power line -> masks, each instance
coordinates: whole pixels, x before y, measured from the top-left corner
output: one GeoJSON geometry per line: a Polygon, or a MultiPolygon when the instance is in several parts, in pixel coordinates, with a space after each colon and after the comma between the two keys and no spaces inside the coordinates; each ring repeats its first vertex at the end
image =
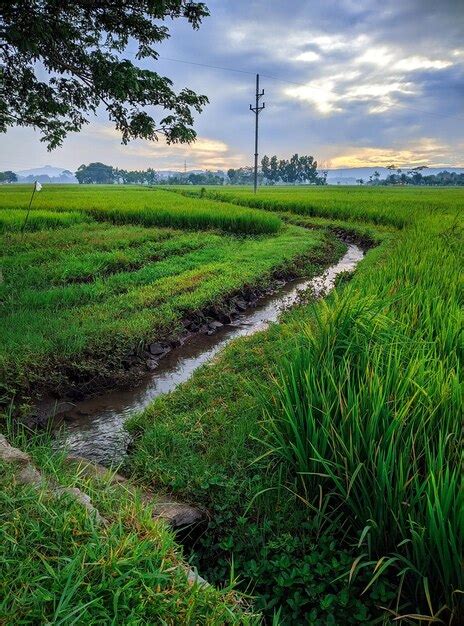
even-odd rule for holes
{"type": "MultiPolygon", "coordinates": [[[[225,71],[250,75],[255,75],[255,72],[241,69],[219,66],[173,58],[161,56],[157,58],[167,61],[196,66],[225,71]]],[[[402,103],[395,103],[394,107],[400,107],[414,112],[443,118],[460,120],[464,121],[464,117],[422,110],[402,103]]],[[[282,78],[271,75],[260,73],[260,76],[268,79],[305,88],[317,91],[325,91],[321,88],[311,86],[306,83],[303,83],[282,78]]]]}

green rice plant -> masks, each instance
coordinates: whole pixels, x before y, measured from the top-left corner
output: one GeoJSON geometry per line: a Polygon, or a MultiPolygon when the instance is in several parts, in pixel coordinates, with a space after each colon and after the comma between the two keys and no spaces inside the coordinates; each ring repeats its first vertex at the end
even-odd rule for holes
{"type": "Polygon", "coordinates": [[[285,364],[276,380],[274,402],[267,410],[267,444],[301,482],[304,493],[312,493],[321,486],[326,496],[338,498],[334,511],[338,517],[341,508],[347,512],[347,528],[367,542],[369,556],[376,559],[387,556],[406,573],[411,596],[423,610],[431,609],[425,589],[433,589],[435,611],[445,604],[450,610],[460,611],[457,593],[464,585],[461,566],[464,499],[461,466],[462,434],[460,416],[462,395],[458,356],[461,327],[456,288],[459,283],[457,259],[432,229],[411,231],[394,250],[384,269],[355,287],[348,286],[342,296],[315,308],[314,323],[301,330],[298,349],[285,364]]]}
{"type": "MultiPolygon", "coordinates": [[[[59,228],[81,223],[87,223],[92,221],[91,217],[76,211],[69,212],[67,211],[59,212],[48,210],[36,210],[31,213],[27,222],[25,229],[27,232],[59,228]]],[[[5,211],[0,210],[0,233],[12,232],[19,232],[24,225],[27,211],[23,210],[13,210],[5,211]]]]}
{"type": "MultiPolygon", "coordinates": [[[[204,503],[213,512],[210,533],[202,539],[198,558],[212,579],[219,579],[232,555],[238,574],[262,595],[258,602],[268,610],[277,595],[282,599],[281,616],[290,623],[309,619],[304,606],[319,607],[318,584],[302,577],[296,563],[312,556],[322,540],[335,539],[352,555],[344,575],[350,580],[352,598],[368,600],[377,584],[396,587],[396,601],[373,600],[400,623],[462,623],[463,494],[462,469],[462,295],[463,238],[461,205],[464,200],[463,190],[417,190],[288,189],[258,190],[284,210],[284,220],[352,230],[383,243],[369,252],[350,281],[344,281],[326,301],[299,306],[266,332],[235,342],[211,365],[196,373],[192,380],[132,419],[129,427],[136,437],[128,464],[143,480],[160,484],[204,503]],[[374,213],[387,221],[391,215],[408,217],[403,229],[373,224],[374,213]],[[303,203],[317,198],[317,216],[293,211],[294,197],[303,203]],[[345,202],[349,219],[329,218],[330,206],[345,202]],[[283,554],[295,540],[295,551],[290,560],[283,554]],[[365,593],[355,596],[360,584],[365,593]]],[[[223,189],[224,196],[251,196],[247,190],[223,189]]]]}
{"type": "MultiPolygon", "coordinates": [[[[401,228],[414,223],[419,218],[428,218],[432,214],[448,214],[462,197],[462,191],[458,188],[445,189],[421,188],[365,188],[349,186],[332,186],[320,187],[304,186],[296,187],[281,186],[260,188],[257,194],[253,194],[249,189],[230,187],[222,189],[209,188],[204,197],[244,206],[278,212],[289,211],[298,215],[325,217],[337,220],[369,222],[376,225],[392,226],[396,228],[401,228]]],[[[179,192],[189,195],[198,195],[198,188],[177,188],[179,192]]]]}
{"type": "MultiPolygon", "coordinates": [[[[62,185],[45,187],[35,198],[30,215],[31,221],[36,222],[35,213],[45,211],[50,213],[50,222],[54,213],[76,211],[100,221],[108,221],[114,224],[133,224],[195,230],[207,230],[214,229],[229,233],[244,235],[254,235],[276,233],[282,224],[278,216],[207,199],[199,201],[159,189],[126,187],[117,185],[103,186],[62,185]]],[[[8,214],[26,208],[30,194],[30,187],[22,185],[0,189],[0,225],[2,219],[9,220],[8,214]]]]}
{"type": "Polygon", "coordinates": [[[5,236],[1,262],[2,278],[0,285],[0,385],[7,399],[16,390],[32,390],[47,378],[55,388],[58,380],[65,381],[63,371],[75,371],[78,377],[91,377],[105,372],[102,362],[110,360],[115,368],[122,368],[121,362],[134,346],[178,332],[182,318],[214,304],[219,305],[224,299],[249,285],[268,282],[274,270],[291,267],[295,260],[317,256],[316,250],[325,243],[324,235],[285,225],[275,234],[257,237],[236,237],[217,232],[183,231],[134,225],[113,225],[107,222],[91,222],[62,229],[10,234],[5,236]]]}

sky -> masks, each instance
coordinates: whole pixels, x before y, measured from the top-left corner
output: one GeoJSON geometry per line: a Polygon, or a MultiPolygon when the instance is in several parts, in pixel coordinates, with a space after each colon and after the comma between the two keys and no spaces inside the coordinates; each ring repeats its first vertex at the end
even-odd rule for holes
{"type": "Polygon", "coordinates": [[[208,96],[210,102],[194,122],[198,136],[196,144],[168,146],[163,142],[134,141],[124,147],[102,110],[79,134],[69,135],[62,147],[49,153],[33,129],[15,128],[0,136],[0,169],[22,169],[50,165],[74,170],[81,164],[96,160],[127,169],[184,169],[222,169],[252,164],[254,148],[254,117],[248,106],[254,99],[255,73],[260,72],[266,110],[260,115],[260,153],[286,158],[294,153],[314,155],[323,168],[395,165],[399,166],[464,167],[464,0],[240,0],[205,0],[211,13],[197,32],[182,21],[168,22],[172,37],[157,48],[161,59],[144,61],[144,66],[172,79],[177,90],[185,86],[208,96]]]}

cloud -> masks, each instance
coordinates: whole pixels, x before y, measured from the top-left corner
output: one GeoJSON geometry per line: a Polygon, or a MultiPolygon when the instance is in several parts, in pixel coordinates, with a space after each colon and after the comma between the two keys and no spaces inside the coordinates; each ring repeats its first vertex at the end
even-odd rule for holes
{"type": "Polygon", "coordinates": [[[242,154],[237,154],[223,141],[217,139],[200,136],[192,144],[174,144],[168,145],[164,137],[160,136],[158,141],[152,142],[140,140],[133,141],[127,145],[120,145],[120,134],[111,125],[95,124],[86,131],[93,136],[98,136],[111,144],[113,150],[133,162],[132,167],[152,167],[156,169],[183,169],[186,162],[188,169],[220,169],[242,164],[246,157],[242,154]]]}
{"type": "MultiPolygon", "coordinates": [[[[426,165],[434,167],[443,167],[452,165],[449,160],[449,146],[444,144],[433,138],[424,138],[407,146],[395,148],[365,147],[353,147],[341,148],[345,152],[328,160],[328,167],[335,168],[373,166],[387,166],[393,163],[400,167],[426,165]]],[[[455,167],[463,166],[463,161],[454,163],[455,167]]]]}
{"type": "MultiPolygon", "coordinates": [[[[254,73],[260,72],[266,108],[260,118],[260,152],[287,156],[295,152],[313,154],[321,161],[359,164],[363,159],[376,166],[375,159],[405,162],[415,157],[446,165],[463,165],[464,159],[462,99],[464,91],[464,25],[462,0],[393,0],[380,4],[375,0],[295,0],[290,3],[250,0],[206,0],[212,14],[197,32],[176,20],[169,24],[172,37],[159,47],[160,59],[156,63],[145,59],[143,66],[173,79],[176,90],[186,86],[209,96],[210,104],[194,119],[199,141],[189,146],[167,146],[163,143],[134,142],[121,147],[119,135],[101,115],[78,136],[70,136],[63,147],[52,154],[54,164],[73,169],[82,163],[98,159],[124,168],[143,168],[182,169],[185,159],[189,168],[209,167],[213,169],[253,163],[254,135],[253,117],[247,108],[254,95],[254,73]],[[168,58],[181,59],[204,65],[171,62],[168,58]],[[240,71],[223,71],[210,65],[240,71]]],[[[5,169],[14,166],[13,159],[23,168],[51,162],[51,157],[32,130],[17,129],[0,138],[2,142],[1,160],[5,169]]]]}
{"type": "Polygon", "coordinates": [[[308,62],[312,63],[320,59],[320,55],[318,53],[311,50],[299,53],[296,57],[295,55],[294,59],[295,61],[308,62]]]}

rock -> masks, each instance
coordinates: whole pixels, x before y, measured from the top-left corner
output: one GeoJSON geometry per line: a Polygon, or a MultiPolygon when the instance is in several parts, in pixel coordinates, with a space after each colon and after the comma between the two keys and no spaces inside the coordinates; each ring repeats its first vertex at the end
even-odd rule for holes
{"type": "Polygon", "coordinates": [[[209,583],[198,574],[197,570],[193,568],[185,567],[185,571],[187,576],[187,580],[190,585],[198,585],[201,587],[210,587],[209,583]]]}
{"type": "Polygon", "coordinates": [[[28,485],[36,486],[42,484],[42,477],[39,471],[31,464],[27,464],[16,474],[16,478],[17,482],[21,484],[28,485]]]}
{"type": "Polygon", "coordinates": [[[163,355],[167,350],[167,348],[157,341],[156,343],[151,343],[149,346],[149,351],[151,355],[158,356],[163,355]]]}
{"type": "Polygon", "coordinates": [[[210,329],[215,330],[216,330],[219,328],[223,327],[224,324],[221,322],[217,320],[214,320],[209,323],[209,325],[210,329]]]}
{"type": "Polygon", "coordinates": [[[55,494],[59,495],[64,494],[68,494],[86,509],[88,513],[95,517],[95,519],[98,523],[106,525],[110,522],[101,516],[98,510],[94,507],[92,503],[89,495],[83,492],[77,487],[60,487],[55,490],[55,494]]]}
{"type": "Polygon", "coordinates": [[[152,371],[156,369],[159,363],[158,359],[150,358],[146,360],[146,366],[149,371],[152,371]]]}
{"type": "Polygon", "coordinates": [[[241,311],[245,311],[247,307],[247,303],[241,298],[239,298],[235,300],[235,304],[237,308],[241,311]]]}
{"type": "Polygon", "coordinates": [[[210,331],[209,326],[205,324],[203,324],[198,330],[199,333],[204,334],[208,334],[210,331]]]}
{"type": "Polygon", "coordinates": [[[103,479],[111,484],[122,483],[128,483],[127,479],[123,476],[104,466],[95,462],[86,459],[77,455],[68,454],[66,458],[66,462],[72,465],[75,465],[79,474],[85,476],[103,479]]]}
{"type": "Polygon", "coordinates": [[[26,465],[30,463],[30,456],[26,453],[21,450],[10,445],[4,436],[0,434],[0,459],[8,463],[16,463],[22,465],[26,465]]]}
{"type": "Polygon", "coordinates": [[[198,508],[187,504],[177,502],[167,499],[161,499],[156,501],[156,503],[153,509],[153,517],[156,519],[164,519],[172,528],[176,529],[204,522],[207,518],[205,512],[198,508]]]}

